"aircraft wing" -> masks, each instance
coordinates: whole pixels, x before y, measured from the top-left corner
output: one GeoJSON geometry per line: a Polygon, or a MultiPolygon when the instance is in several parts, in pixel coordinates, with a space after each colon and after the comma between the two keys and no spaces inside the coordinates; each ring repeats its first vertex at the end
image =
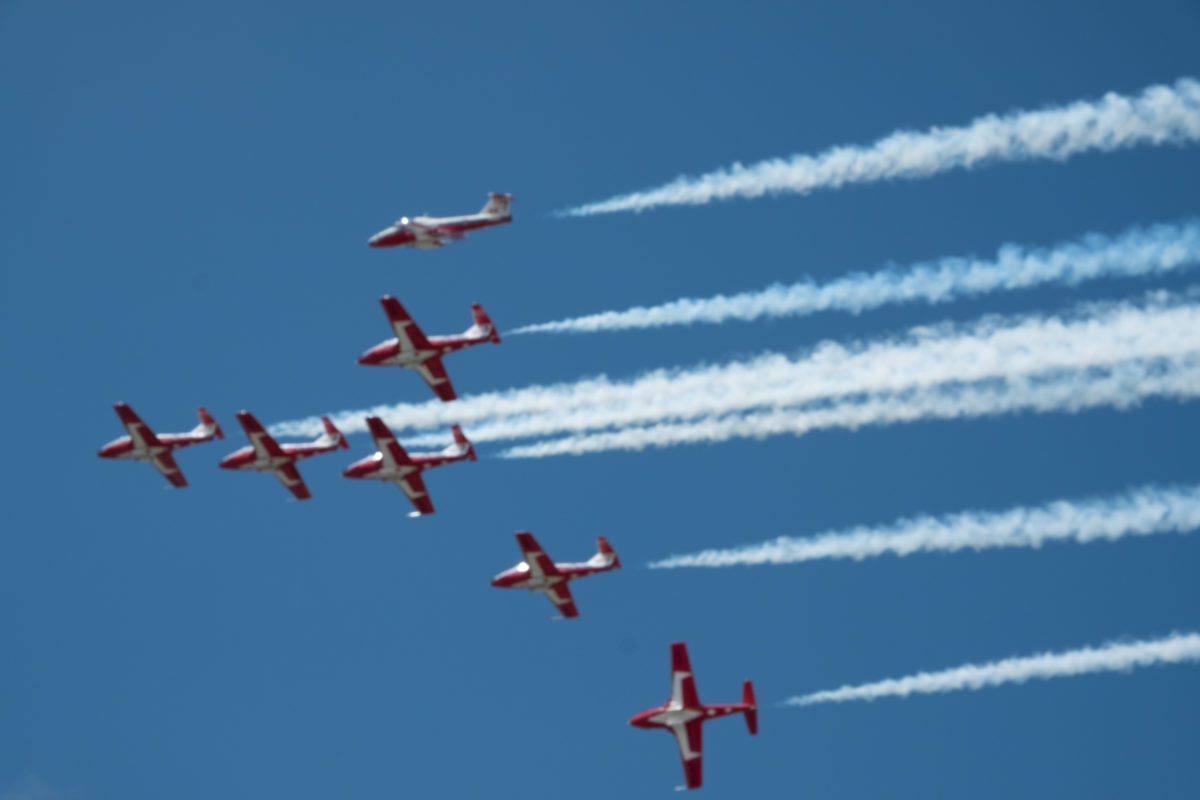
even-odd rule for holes
{"type": "Polygon", "coordinates": [[[688,708],[697,709],[701,707],[696,689],[686,646],[683,642],[676,642],[671,645],[672,660],[671,691],[670,705],[675,708],[688,708]]]}
{"type": "Polygon", "coordinates": [[[696,718],[684,724],[673,725],[670,729],[676,738],[684,772],[687,789],[699,788],[702,784],[702,726],[703,718],[696,718]]]}
{"type": "Polygon", "coordinates": [[[181,470],[175,461],[171,453],[167,451],[158,454],[152,457],[151,462],[154,467],[175,487],[180,488],[187,486],[187,481],[181,470]]]}
{"type": "Polygon", "coordinates": [[[419,472],[414,472],[396,481],[397,485],[405,494],[417,510],[408,516],[420,516],[434,513],[434,508],[422,478],[419,472]]]}
{"type": "Polygon", "coordinates": [[[287,457],[274,439],[270,436],[253,415],[246,411],[240,411],[236,415],[255,451],[256,459],[265,460],[272,458],[287,457]]]}
{"type": "Polygon", "coordinates": [[[395,438],[391,431],[379,417],[367,417],[368,427],[378,450],[382,456],[385,466],[392,468],[399,466],[415,466],[405,451],[395,438]]]}
{"type": "Polygon", "coordinates": [[[411,317],[403,306],[393,297],[385,294],[380,301],[398,342],[402,353],[434,349],[418,325],[411,317]]]}
{"type": "Polygon", "coordinates": [[[578,612],[567,582],[563,581],[548,588],[544,592],[564,618],[573,618],[578,616],[578,612]]]}
{"type": "Polygon", "coordinates": [[[367,424],[385,466],[392,469],[403,466],[415,467],[412,471],[394,480],[417,510],[409,516],[419,516],[433,513],[434,509],[420,472],[384,422],[378,417],[367,417],[367,424]]]}
{"type": "Polygon", "coordinates": [[[449,225],[429,225],[410,219],[407,223],[408,229],[413,232],[416,237],[428,244],[439,246],[445,244],[442,240],[446,238],[460,240],[465,238],[464,234],[456,227],[449,225]]]}
{"type": "Polygon", "coordinates": [[[152,447],[158,447],[163,446],[150,427],[144,423],[136,413],[126,403],[117,403],[113,405],[123,425],[129,434],[135,446],[139,449],[148,449],[152,447]]]}
{"type": "Polygon", "coordinates": [[[456,393],[449,379],[440,356],[434,356],[412,367],[439,397],[442,401],[451,401],[456,399],[456,393]]]}
{"type": "Polygon", "coordinates": [[[515,535],[525,561],[529,567],[531,577],[539,578],[549,575],[557,575],[559,572],[532,534],[525,532],[520,532],[515,535]]]}
{"type": "Polygon", "coordinates": [[[445,226],[439,226],[434,229],[439,237],[449,238],[456,240],[463,240],[466,238],[464,233],[456,228],[445,226]]]}
{"type": "Polygon", "coordinates": [[[298,500],[302,500],[311,498],[311,494],[299,473],[295,463],[288,463],[275,470],[273,474],[298,500]]]}

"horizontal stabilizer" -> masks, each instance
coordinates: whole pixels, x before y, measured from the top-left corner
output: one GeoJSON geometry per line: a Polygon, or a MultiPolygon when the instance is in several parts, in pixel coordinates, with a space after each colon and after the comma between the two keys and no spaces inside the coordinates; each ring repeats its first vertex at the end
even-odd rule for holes
{"type": "Polygon", "coordinates": [[[489,193],[489,198],[485,206],[481,209],[480,214],[489,215],[500,217],[511,217],[510,204],[513,200],[513,195],[505,193],[494,193],[489,193]]]}
{"type": "Polygon", "coordinates": [[[490,330],[489,341],[496,344],[500,343],[500,337],[496,328],[489,316],[480,304],[476,303],[471,306],[474,324],[477,328],[485,330],[490,330]]]}
{"type": "Polygon", "coordinates": [[[336,426],[331,421],[328,416],[322,416],[321,418],[326,436],[331,441],[335,441],[341,449],[349,449],[349,445],[344,436],[336,426]]]}
{"type": "Polygon", "coordinates": [[[603,565],[608,566],[614,569],[621,569],[621,564],[619,558],[605,537],[597,536],[597,555],[592,558],[603,565]]]}
{"type": "Polygon", "coordinates": [[[197,411],[203,433],[210,434],[218,439],[224,439],[225,437],[220,426],[204,407],[198,407],[197,411]]]}
{"type": "Polygon", "coordinates": [[[742,702],[746,707],[744,712],[748,729],[751,735],[756,735],[758,731],[757,716],[757,707],[752,682],[748,680],[744,682],[742,702]]]}
{"type": "Polygon", "coordinates": [[[466,457],[471,461],[477,461],[477,457],[472,444],[467,438],[458,424],[453,424],[451,428],[456,445],[462,446],[466,446],[466,457]]]}
{"type": "Polygon", "coordinates": [[[690,661],[685,643],[681,642],[671,643],[672,672],[682,672],[691,673],[690,661]]]}

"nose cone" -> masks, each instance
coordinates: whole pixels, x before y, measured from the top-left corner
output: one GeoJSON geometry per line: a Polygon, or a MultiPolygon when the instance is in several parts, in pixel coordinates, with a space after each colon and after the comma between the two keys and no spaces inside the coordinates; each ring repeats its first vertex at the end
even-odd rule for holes
{"type": "Polygon", "coordinates": [[[393,225],[375,234],[368,239],[368,246],[378,248],[395,246],[405,244],[414,240],[415,236],[405,227],[398,225],[393,225]]]}
{"type": "Polygon", "coordinates": [[[384,343],[371,348],[365,352],[358,358],[357,363],[361,365],[372,366],[376,366],[392,355],[394,350],[399,349],[391,343],[384,343]]]}
{"type": "Polygon", "coordinates": [[[645,711],[635,715],[629,720],[629,724],[635,727],[644,728],[648,727],[648,718],[654,711],[645,711]]]}
{"type": "Polygon", "coordinates": [[[367,459],[353,463],[342,472],[343,477],[350,478],[362,478],[369,469],[372,464],[371,460],[367,459]]]}
{"type": "Polygon", "coordinates": [[[115,457],[114,447],[113,444],[107,444],[97,452],[98,457],[103,458],[111,458],[115,457]]]}
{"type": "Polygon", "coordinates": [[[234,455],[230,454],[224,458],[219,462],[219,467],[225,469],[235,469],[234,459],[234,455]]]}

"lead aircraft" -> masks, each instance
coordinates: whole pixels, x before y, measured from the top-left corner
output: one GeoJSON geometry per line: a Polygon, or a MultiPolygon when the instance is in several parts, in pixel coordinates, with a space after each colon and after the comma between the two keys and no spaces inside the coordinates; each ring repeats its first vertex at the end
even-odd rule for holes
{"type": "Polygon", "coordinates": [[[424,470],[463,460],[478,460],[473,447],[458,425],[451,426],[455,442],[438,453],[407,454],[386,425],[379,417],[366,417],[368,427],[378,449],[376,453],[353,464],[343,472],[343,476],[349,478],[379,480],[393,482],[403,491],[415,508],[408,516],[415,517],[435,513],[421,475],[424,470]]]}
{"type": "Polygon", "coordinates": [[[512,218],[509,206],[513,199],[512,194],[490,193],[489,199],[483,208],[476,214],[439,218],[427,216],[401,217],[397,222],[372,236],[368,241],[368,246],[378,248],[410,245],[417,249],[429,249],[444,246],[446,239],[463,239],[465,232],[511,222],[512,218]]]}
{"type": "Polygon", "coordinates": [[[570,563],[553,563],[530,532],[518,532],[515,536],[525,558],[522,562],[496,576],[491,582],[492,587],[505,588],[523,588],[544,593],[565,618],[578,617],[578,611],[567,583],[572,579],[621,568],[620,560],[604,536],[597,537],[597,553],[586,562],[570,563]]]}
{"type": "Polygon", "coordinates": [[[630,725],[642,728],[662,728],[670,731],[676,737],[688,790],[702,786],[702,725],[706,720],[743,712],[751,736],[757,734],[757,708],[751,681],[744,681],[742,704],[705,705],[699,701],[686,646],[683,642],[671,643],[672,668],[671,673],[671,696],[667,703],[660,707],[642,712],[630,719],[630,725]]]}
{"type": "Polygon", "coordinates": [[[210,441],[214,438],[225,438],[221,428],[203,407],[196,409],[201,423],[187,433],[162,434],[156,435],[126,403],[115,403],[114,409],[129,435],[121,437],[107,444],[98,452],[98,456],[104,458],[133,460],[151,463],[173,486],[180,488],[188,485],[185,477],[172,456],[172,451],[195,444],[210,441]]]}
{"type": "Polygon", "coordinates": [[[221,468],[233,470],[250,470],[272,474],[299,500],[309,499],[311,495],[295,464],[299,460],[338,449],[348,449],[349,445],[341,433],[325,415],[321,417],[325,432],[317,439],[310,443],[286,443],[280,446],[249,411],[239,411],[237,416],[251,444],[228,455],[218,464],[221,468]]]}
{"type": "Polygon", "coordinates": [[[414,369],[442,401],[456,400],[456,394],[442,362],[442,355],[487,342],[500,344],[500,338],[491,320],[479,304],[472,304],[473,325],[460,335],[433,336],[427,337],[401,304],[393,297],[384,294],[379,300],[396,336],[373,347],[359,357],[358,364],[370,366],[399,366],[414,369]]]}

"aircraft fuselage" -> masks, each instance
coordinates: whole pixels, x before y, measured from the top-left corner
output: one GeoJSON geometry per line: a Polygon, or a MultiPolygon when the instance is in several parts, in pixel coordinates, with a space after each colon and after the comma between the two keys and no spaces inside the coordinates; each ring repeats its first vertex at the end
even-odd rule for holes
{"type": "Polygon", "coordinates": [[[281,467],[312,456],[336,450],[339,446],[336,442],[329,446],[316,446],[309,444],[281,444],[284,456],[272,456],[258,457],[253,446],[246,446],[226,456],[219,464],[220,468],[235,470],[247,470],[263,472],[273,472],[281,467]]]}
{"type": "Polygon", "coordinates": [[[199,437],[188,434],[158,434],[157,438],[161,445],[140,447],[135,444],[130,436],[119,437],[101,448],[98,452],[98,457],[114,459],[125,459],[141,461],[149,461],[158,455],[195,444],[209,441],[214,437],[210,436],[199,437]]]}
{"type": "Polygon", "coordinates": [[[467,348],[490,341],[491,331],[482,336],[452,335],[426,337],[432,348],[406,351],[402,350],[398,338],[391,338],[369,349],[358,360],[358,364],[370,366],[393,366],[410,367],[420,364],[429,359],[467,348]]]}
{"type": "Polygon", "coordinates": [[[467,459],[469,451],[465,446],[452,445],[448,450],[438,453],[409,454],[410,464],[397,464],[393,466],[385,463],[382,454],[378,452],[354,463],[344,470],[343,476],[349,478],[398,482],[408,475],[447,464],[467,459]]]}
{"type": "Polygon", "coordinates": [[[456,238],[470,231],[512,222],[511,215],[501,217],[491,214],[473,214],[440,218],[425,216],[410,218],[405,217],[371,237],[367,242],[370,247],[379,248],[411,245],[418,249],[427,249],[442,246],[442,238],[456,238]]]}
{"type": "Polygon", "coordinates": [[[596,566],[585,563],[558,563],[554,565],[558,574],[548,574],[538,575],[532,573],[527,562],[523,562],[499,574],[492,580],[491,585],[498,588],[521,588],[537,591],[544,591],[557,584],[573,579],[611,570],[612,566],[596,566]]]}

